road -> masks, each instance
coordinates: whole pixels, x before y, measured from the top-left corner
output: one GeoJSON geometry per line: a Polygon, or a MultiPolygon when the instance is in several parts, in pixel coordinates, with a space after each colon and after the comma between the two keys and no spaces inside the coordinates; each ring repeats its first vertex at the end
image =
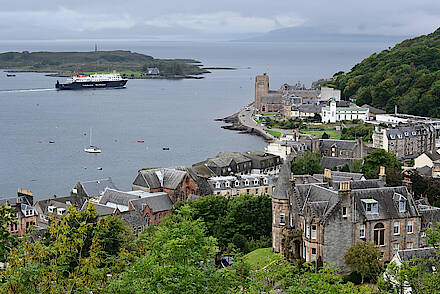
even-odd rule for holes
{"type": "MultiPolygon", "coordinates": [[[[266,132],[267,127],[263,127],[255,122],[252,117],[253,112],[254,113],[255,109],[251,106],[249,106],[249,107],[243,109],[239,112],[238,117],[239,121],[242,125],[260,132],[261,133],[265,135],[268,139],[276,140],[279,139],[275,136],[271,134],[266,132]]],[[[271,130],[279,132],[283,134],[283,135],[288,134],[293,134],[293,130],[289,130],[273,128],[271,130]]]]}

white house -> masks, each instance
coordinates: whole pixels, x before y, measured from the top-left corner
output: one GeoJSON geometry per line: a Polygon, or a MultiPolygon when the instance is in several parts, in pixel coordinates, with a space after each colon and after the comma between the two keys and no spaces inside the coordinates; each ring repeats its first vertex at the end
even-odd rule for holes
{"type": "Polygon", "coordinates": [[[322,122],[325,123],[334,123],[339,121],[348,120],[361,119],[359,120],[367,121],[369,117],[369,109],[367,108],[360,107],[352,103],[349,107],[337,107],[336,99],[332,98],[329,106],[323,107],[321,112],[322,122]]]}
{"type": "Polygon", "coordinates": [[[332,98],[333,98],[337,101],[340,101],[341,99],[341,90],[333,89],[335,88],[325,87],[321,87],[321,90],[319,96],[318,94],[318,99],[321,101],[328,101],[332,98]]]}

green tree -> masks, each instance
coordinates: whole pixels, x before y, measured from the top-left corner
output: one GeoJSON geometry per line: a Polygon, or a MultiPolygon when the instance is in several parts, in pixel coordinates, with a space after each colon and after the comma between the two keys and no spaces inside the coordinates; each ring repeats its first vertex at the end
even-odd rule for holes
{"type": "Polygon", "coordinates": [[[351,172],[353,172],[357,173],[361,172],[362,166],[362,160],[358,159],[355,159],[352,164],[351,172]]]}
{"type": "Polygon", "coordinates": [[[10,251],[13,247],[17,245],[18,240],[15,236],[10,234],[9,230],[11,226],[17,224],[14,215],[14,210],[11,206],[7,205],[2,205],[4,206],[0,206],[0,262],[6,262],[9,256],[10,251]]]}
{"type": "Polygon", "coordinates": [[[376,149],[364,158],[364,162],[362,166],[362,171],[366,177],[370,179],[378,177],[380,166],[383,166],[387,168],[393,168],[391,169],[401,170],[401,163],[397,159],[395,155],[388,152],[382,149],[376,149]]]}
{"type": "Polygon", "coordinates": [[[370,242],[359,241],[349,247],[344,255],[344,259],[345,263],[349,266],[352,271],[355,271],[360,273],[362,279],[362,283],[364,283],[365,278],[374,280],[380,272],[382,268],[382,264],[380,260],[381,256],[380,251],[376,247],[374,243],[370,242]]]}
{"type": "Polygon", "coordinates": [[[307,152],[302,155],[294,160],[292,163],[292,172],[297,175],[303,175],[307,174],[311,175],[317,173],[321,173],[323,168],[322,169],[321,161],[322,155],[318,152],[307,152]]]}

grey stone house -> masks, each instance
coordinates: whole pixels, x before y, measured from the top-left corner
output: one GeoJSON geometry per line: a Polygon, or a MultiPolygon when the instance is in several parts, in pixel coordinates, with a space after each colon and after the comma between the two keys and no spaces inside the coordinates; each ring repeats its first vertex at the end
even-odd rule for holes
{"type": "MultiPolygon", "coordinates": [[[[290,164],[286,163],[282,168],[280,175],[272,196],[272,204],[273,220],[272,227],[274,252],[283,252],[289,259],[302,259],[308,262],[317,262],[333,263],[343,271],[348,269],[343,260],[343,256],[349,246],[360,241],[367,241],[374,242],[381,252],[384,261],[390,261],[397,250],[424,247],[422,235],[423,231],[424,215],[406,186],[392,187],[385,187],[384,177],[385,173],[382,169],[381,180],[363,180],[361,176],[355,177],[348,174],[344,175],[334,176],[330,170],[326,170],[319,183],[297,184],[290,171],[290,164]]],[[[438,211],[431,210],[432,214],[438,215],[438,211]]]]}

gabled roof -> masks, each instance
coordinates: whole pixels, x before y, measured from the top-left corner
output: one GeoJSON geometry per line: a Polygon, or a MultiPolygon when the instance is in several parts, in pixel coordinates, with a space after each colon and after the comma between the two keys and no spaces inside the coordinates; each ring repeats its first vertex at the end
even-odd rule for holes
{"type": "Polygon", "coordinates": [[[117,204],[119,205],[128,206],[129,201],[132,200],[140,198],[138,195],[130,194],[127,192],[120,191],[112,189],[106,189],[99,202],[99,204],[105,205],[110,202],[111,203],[117,204]]]}
{"type": "Polygon", "coordinates": [[[277,182],[272,195],[273,198],[287,200],[289,197],[289,193],[292,189],[292,185],[290,181],[291,170],[291,166],[289,161],[287,161],[281,166],[277,182]]]}
{"type": "Polygon", "coordinates": [[[437,250],[433,247],[428,248],[417,248],[413,249],[399,250],[397,253],[398,258],[402,261],[411,262],[412,266],[413,265],[422,263],[426,263],[425,272],[428,273],[433,273],[435,268],[434,268],[438,261],[437,250]],[[435,259],[434,263],[431,259],[435,259]],[[414,261],[415,264],[412,263],[414,261]]]}
{"type": "Polygon", "coordinates": [[[385,111],[371,106],[367,104],[362,105],[363,108],[368,108],[370,113],[375,114],[383,114],[387,113],[385,111]]]}
{"type": "Polygon", "coordinates": [[[147,187],[152,189],[161,187],[171,189],[176,189],[183,180],[188,173],[182,170],[174,168],[158,168],[156,169],[144,169],[139,171],[137,176],[133,184],[138,186],[147,187]]]}
{"type": "Polygon", "coordinates": [[[430,159],[433,161],[435,161],[440,160],[440,154],[436,152],[425,152],[424,154],[430,159]]]}
{"type": "Polygon", "coordinates": [[[131,202],[136,211],[142,211],[145,206],[149,206],[150,208],[154,213],[164,211],[168,211],[172,209],[173,208],[173,204],[168,194],[163,192],[158,192],[160,193],[149,193],[152,194],[145,197],[139,199],[131,200],[131,202]]]}
{"type": "Polygon", "coordinates": [[[83,206],[82,209],[83,210],[87,207],[89,203],[94,206],[95,209],[97,213],[98,217],[102,217],[108,215],[112,215],[115,211],[116,209],[113,207],[108,206],[101,204],[93,202],[86,201],[83,206]]]}
{"type": "Polygon", "coordinates": [[[351,170],[354,161],[357,160],[362,160],[360,159],[352,158],[332,157],[327,156],[323,156],[321,160],[321,164],[323,168],[332,169],[336,167],[343,167],[344,165],[348,165],[350,168],[351,170]]]}
{"type": "Polygon", "coordinates": [[[117,190],[117,188],[112,181],[111,177],[107,178],[91,181],[80,182],[80,183],[84,190],[87,195],[87,196],[91,197],[96,196],[101,196],[104,192],[106,188],[113,189],[117,190]]]}
{"type": "Polygon", "coordinates": [[[339,149],[348,150],[353,150],[358,145],[358,141],[352,140],[342,140],[324,139],[320,139],[320,149],[330,149],[331,147],[335,147],[339,149]]]}

